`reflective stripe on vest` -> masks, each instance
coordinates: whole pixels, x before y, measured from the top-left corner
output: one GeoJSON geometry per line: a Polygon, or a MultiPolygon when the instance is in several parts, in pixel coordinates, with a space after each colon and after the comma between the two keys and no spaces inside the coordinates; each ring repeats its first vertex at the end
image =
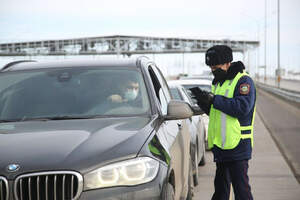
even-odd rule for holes
{"type": "MultiPolygon", "coordinates": [[[[220,148],[225,149],[232,149],[236,147],[241,139],[250,138],[253,147],[253,127],[255,115],[256,105],[254,108],[251,125],[247,126],[240,126],[238,119],[224,113],[219,110],[215,109],[212,104],[209,117],[208,138],[209,149],[216,145],[220,148]],[[249,134],[242,134],[242,131],[249,131],[249,134]]],[[[216,95],[220,95],[224,96],[228,98],[233,98],[235,88],[237,84],[239,79],[243,76],[249,76],[245,73],[238,73],[235,78],[231,80],[226,80],[220,87],[220,84],[216,85],[212,85],[212,92],[216,95]]]]}

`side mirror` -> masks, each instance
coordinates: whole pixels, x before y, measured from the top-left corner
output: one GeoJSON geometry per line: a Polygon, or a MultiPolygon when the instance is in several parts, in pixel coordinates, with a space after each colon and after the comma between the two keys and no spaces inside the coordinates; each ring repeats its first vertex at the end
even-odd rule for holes
{"type": "Polygon", "coordinates": [[[194,115],[201,115],[205,113],[198,105],[193,105],[192,107],[191,105],[194,115]]]}
{"type": "Polygon", "coordinates": [[[193,110],[192,110],[190,105],[187,103],[183,101],[173,100],[171,100],[168,105],[167,115],[165,117],[166,120],[171,120],[184,119],[192,117],[194,114],[193,110]]]}

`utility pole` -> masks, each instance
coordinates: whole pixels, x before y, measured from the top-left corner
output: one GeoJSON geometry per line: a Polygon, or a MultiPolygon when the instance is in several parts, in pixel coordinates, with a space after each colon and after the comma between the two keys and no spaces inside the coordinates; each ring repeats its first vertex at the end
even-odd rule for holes
{"type": "MultiPolygon", "coordinates": [[[[257,55],[256,66],[255,73],[254,77],[257,77],[259,73],[258,72],[259,67],[260,63],[260,44],[256,50],[256,55],[257,53],[256,57],[257,55]]],[[[257,41],[260,42],[260,29],[258,21],[256,21],[257,23],[257,30],[258,28],[257,33],[257,41]]]]}
{"type": "MultiPolygon", "coordinates": [[[[250,50],[248,50],[248,74],[251,75],[250,72],[250,50]]],[[[252,63],[251,62],[251,64],[252,64],[252,63]]]]}
{"type": "Polygon", "coordinates": [[[281,73],[280,64],[280,0],[278,0],[278,65],[277,72],[278,70],[277,78],[278,84],[278,88],[280,88],[281,73]]]}
{"type": "Polygon", "coordinates": [[[183,72],[183,76],[185,73],[185,61],[184,52],[182,52],[182,62],[183,72]]]}
{"type": "Polygon", "coordinates": [[[267,60],[266,52],[267,54],[266,48],[267,50],[267,0],[265,0],[265,25],[264,30],[265,28],[264,33],[264,38],[265,42],[264,40],[265,45],[264,50],[264,82],[266,83],[267,78],[266,73],[267,63],[266,58],[267,60]]]}

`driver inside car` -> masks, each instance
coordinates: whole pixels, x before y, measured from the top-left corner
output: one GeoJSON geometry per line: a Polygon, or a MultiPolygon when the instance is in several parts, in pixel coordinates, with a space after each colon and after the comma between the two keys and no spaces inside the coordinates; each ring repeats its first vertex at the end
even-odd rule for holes
{"type": "Polygon", "coordinates": [[[111,95],[107,98],[110,102],[115,103],[129,103],[137,99],[137,98],[139,94],[139,86],[138,82],[130,80],[127,80],[123,86],[122,84],[119,94],[113,94],[111,95]]]}

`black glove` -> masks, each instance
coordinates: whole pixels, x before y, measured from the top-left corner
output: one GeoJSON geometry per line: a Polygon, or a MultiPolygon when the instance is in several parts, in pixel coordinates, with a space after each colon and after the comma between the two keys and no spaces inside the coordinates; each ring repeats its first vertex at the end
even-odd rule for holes
{"type": "Polygon", "coordinates": [[[193,87],[195,88],[190,88],[191,92],[192,92],[198,103],[198,105],[203,105],[203,104],[209,107],[213,103],[214,99],[214,94],[210,92],[208,92],[204,90],[202,90],[198,87],[193,87]]]}

